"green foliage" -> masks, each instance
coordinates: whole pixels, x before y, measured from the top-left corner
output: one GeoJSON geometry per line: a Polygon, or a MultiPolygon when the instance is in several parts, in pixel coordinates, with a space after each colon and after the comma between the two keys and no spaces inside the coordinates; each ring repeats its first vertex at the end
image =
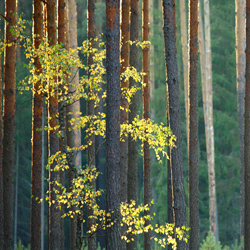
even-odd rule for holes
{"type": "Polygon", "coordinates": [[[215,241],[214,237],[211,232],[208,232],[208,234],[206,238],[201,245],[200,250],[240,250],[244,248],[243,240],[242,238],[241,244],[238,244],[238,243],[237,239],[234,244],[229,247],[230,246],[226,246],[222,247],[220,242],[215,243],[215,241]]]}
{"type": "Polygon", "coordinates": [[[15,244],[15,250],[30,250],[30,246],[29,244],[27,248],[26,248],[23,246],[21,240],[19,240],[18,244],[15,244]]]}

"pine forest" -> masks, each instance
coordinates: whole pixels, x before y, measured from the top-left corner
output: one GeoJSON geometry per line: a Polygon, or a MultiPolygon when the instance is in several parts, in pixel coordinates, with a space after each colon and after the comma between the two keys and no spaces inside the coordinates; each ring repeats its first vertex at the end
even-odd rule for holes
{"type": "Polygon", "coordinates": [[[0,0],[0,224],[0,250],[64,250],[145,250],[166,248],[176,250],[250,250],[250,0],[33,0],[0,0]]]}

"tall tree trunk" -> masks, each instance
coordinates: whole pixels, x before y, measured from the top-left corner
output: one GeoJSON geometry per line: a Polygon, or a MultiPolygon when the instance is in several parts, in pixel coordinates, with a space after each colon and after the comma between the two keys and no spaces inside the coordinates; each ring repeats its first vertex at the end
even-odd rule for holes
{"type": "MultiPolygon", "coordinates": [[[[167,76],[167,110],[168,124],[177,139],[175,143],[177,147],[170,149],[168,169],[169,178],[172,185],[168,186],[168,194],[170,193],[172,197],[172,201],[170,202],[168,212],[168,223],[174,223],[176,227],[186,226],[186,214],[185,195],[183,179],[182,147],[181,143],[182,139],[181,132],[180,107],[179,90],[179,85],[177,67],[176,33],[176,17],[175,0],[163,0],[164,28],[165,56],[167,76]]],[[[187,244],[183,241],[178,241],[177,245],[178,249],[187,249],[187,244]]]]}
{"type": "Polygon", "coordinates": [[[149,54],[150,58],[150,65],[149,63],[150,69],[150,99],[153,103],[153,105],[151,105],[151,111],[150,116],[152,120],[155,120],[155,110],[154,99],[155,83],[155,79],[154,66],[155,68],[154,59],[155,54],[154,51],[154,46],[152,40],[154,37],[154,2],[153,0],[149,0],[149,11],[150,9],[149,16],[149,22],[150,26],[149,31],[149,35],[150,41],[151,41],[149,54]]]}
{"type": "Polygon", "coordinates": [[[18,244],[17,239],[17,235],[18,219],[18,189],[19,173],[19,142],[17,142],[17,146],[16,159],[16,167],[15,172],[16,172],[15,189],[15,204],[14,221],[14,243],[13,247],[15,250],[15,245],[18,244]]]}
{"type": "MultiPolygon", "coordinates": [[[[45,187],[44,183],[45,173],[45,152],[47,147],[44,145],[48,145],[47,144],[45,141],[45,124],[46,114],[45,116],[46,111],[44,97],[43,99],[42,118],[42,163],[41,168],[42,166],[41,175],[41,180],[42,178],[41,185],[41,197],[43,201],[45,201],[45,187]]],[[[41,250],[44,250],[44,245],[45,241],[44,237],[45,223],[45,203],[46,202],[42,202],[41,207],[41,250]]]]}
{"type": "Polygon", "coordinates": [[[210,17],[209,4],[209,0],[204,0],[205,25],[205,47],[206,69],[206,82],[207,88],[206,86],[207,108],[207,135],[206,139],[207,143],[207,162],[208,166],[209,186],[209,209],[210,231],[214,235],[216,243],[219,241],[218,224],[217,214],[216,195],[215,171],[214,158],[214,138],[213,115],[213,102],[212,79],[212,69],[211,48],[210,25],[210,17]]]}
{"type": "Polygon", "coordinates": [[[107,45],[106,43],[107,51],[106,59],[107,79],[107,109],[106,132],[106,206],[106,213],[114,211],[111,216],[106,218],[107,225],[106,232],[106,250],[113,250],[120,249],[121,245],[121,235],[119,206],[120,204],[120,169],[118,168],[120,161],[120,108],[121,100],[120,77],[120,7],[119,0],[106,0],[106,37],[107,45]],[[113,225],[110,223],[114,222],[113,225]]]}
{"type": "Polygon", "coordinates": [[[194,250],[199,249],[199,208],[198,185],[198,0],[190,0],[189,5],[190,10],[189,29],[190,40],[189,59],[190,68],[189,69],[189,134],[189,208],[190,234],[190,238],[189,249],[194,250]]]}
{"type": "Polygon", "coordinates": [[[244,246],[245,250],[249,250],[250,248],[250,237],[248,237],[250,234],[250,212],[249,214],[250,208],[250,0],[246,0],[246,58],[245,81],[245,100],[244,135],[244,170],[245,192],[245,210],[244,233],[244,246]]]}
{"type": "MultiPolygon", "coordinates": [[[[96,166],[99,172],[101,173],[97,179],[96,186],[97,184],[97,190],[101,190],[99,189],[105,190],[105,153],[104,140],[103,136],[96,136],[96,147],[98,150],[96,153],[96,166]]],[[[104,101],[102,97],[104,89],[104,85],[101,81],[100,85],[102,90],[98,94],[100,100],[99,104],[96,108],[96,114],[100,113],[104,113],[104,101]]],[[[105,248],[105,234],[104,230],[100,230],[97,232],[97,236],[98,244],[100,244],[101,249],[105,248]]],[[[96,22],[96,36],[100,36],[102,34],[103,30],[103,23],[101,20],[100,22],[96,22]]],[[[102,3],[105,2],[102,0],[97,0],[95,8],[96,8],[96,13],[101,12],[103,9],[102,3]]],[[[105,196],[103,195],[99,198],[98,203],[100,209],[105,210],[105,196]]]]}
{"type": "MultiPolygon", "coordinates": [[[[54,189],[58,189],[54,182],[56,181],[60,182],[60,174],[58,171],[54,171],[55,163],[50,166],[51,168],[49,176],[50,185],[49,183],[50,199],[51,205],[49,209],[49,250],[56,250],[61,248],[61,213],[58,207],[57,209],[58,203],[56,200],[56,193],[54,189]]],[[[58,130],[54,128],[59,124],[56,117],[58,114],[58,105],[57,92],[54,88],[54,95],[51,94],[52,89],[50,86],[49,101],[49,118],[50,116],[49,126],[52,130],[49,130],[49,156],[53,155],[59,151],[59,140],[57,134],[58,130]]],[[[55,46],[57,41],[56,22],[56,0],[52,0],[47,2],[47,31],[49,46],[55,46]]],[[[56,77],[55,79],[52,81],[56,81],[56,77]]]]}
{"type": "MultiPolygon", "coordinates": [[[[88,18],[88,32],[87,36],[92,48],[96,45],[94,44],[95,32],[95,1],[93,0],[88,0],[87,2],[88,18]]],[[[88,147],[87,152],[87,161],[88,167],[96,166],[95,161],[95,136],[96,135],[92,134],[87,138],[88,147]]],[[[90,205],[90,207],[88,207],[87,230],[91,230],[92,225],[95,224],[95,219],[90,217],[93,215],[93,209],[90,205]]],[[[91,250],[95,250],[96,248],[96,234],[91,234],[91,232],[88,236],[88,249],[91,250]]],[[[91,99],[87,101],[87,115],[92,117],[95,113],[94,101],[95,100],[91,99]]],[[[88,57],[88,77],[90,80],[91,76],[90,71],[91,65],[93,65],[93,57],[91,53],[88,57]]],[[[95,181],[96,180],[92,181],[91,185],[94,190],[96,189],[96,185],[95,181]]],[[[93,88],[88,90],[89,94],[92,94],[93,90],[93,88]]],[[[90,127],[90,124],[88,124],[88,127],[90,127]]]]}
{"type": "Polygon", "coordinates": [[[237,85],[238,121],[239,130],[240,152],[240,171],[241,175],[240,188],[240,195],[241,199],[240,204],[240,236],[243,237],[244,235],[244,105],[245,83],[245,42],[246,38],[245,29],[245,0],[235,0],[235,6],[236,12],[235,20],[236,26],[235,25],[236,45],[236,63],[237,85]]]}
{"type": "MultiPolygon", "coordinates": [[[[129,56],[130,50],[129,52],[130,28],[130,0],[122,0],[121,3],[122,7],[121,12],[121,68],[120,73],[123,74],[129,66],[129,56]]],[[[127,202],[127,187],[128,175],[127,177],[128,171],[128,136],[123,136],[120,147],[121,153],[120,164],[120,181],[121,187],[120,192],[121,190],[120,196],[121,202],[127,202]]],[[[122,90],[121,101],[120,123],[125,125],[128,121],[128,102],[125,95],[122,93],[126,93],[129,87],[129,81],[122,78],[121,81],[121,92],[122,90]]],[[[122,241],[121,249],[126,249],[126,241],[122,241]]],[[[126,226],[124,225],[121,230],[122,235],[124,235],[126,231],[126,226]]]]}
{"type": "MultiPolygon", "coordinates": [[[[77,32],[77,8],[75,0],[68,0],[68,18],[69,16],[68,22],[69,32],[68,39],[69,47],[76,49],[78,45],[77,32]]],[[[77,147],[81,146],[81,130],[71,128],[71,130],[67,129],[67,143],[70,148],[77,147]]],[[[79,241],[76,236],[81,235],[81,231],[77,233],[77,216],[74,216],[70,221],[70,249],[75,250],[77,243],[75,243],[79,241]]],[[[80,99],[71,105],[67,106],[66,110],[67,114],[67,125],[69,129],[70,127],[69,121],[73,118],[78,118],[80,110],[80,99]]],[[[77,87],[78,87],[79,83],[79,72],[76,67],[71,67],[71,74],[69,91],[74,92],[77,87]]],[[[81,152],[75,152],[72,156],[72,160],[75,166],[82,166],[81,152]]],[[[69,186],[72,187],[72,179],[75,177],[73,171],[69,170],[68,174],[69,182],[69,186]]]]}
{"type": "MultiPolygon", "coordinates": [[[[3,153],[2,141],[3,139],[3,127],[2,100],[2,74],[1,59],[1,55],[0,58],[0,225],[4,225],[4,214],[3,193],[3,153]]],[[[4,249],[4,226],[0,227],[0,249],[4,249]]],[[[1,28],[0,31],[1,33],[1,28]]]]}
{"type": "MultiPolygon", "coordinates": [[[[128,201],[135,200],[138,204],[138,148],[137,143],[129,134],[128,141],[128,183],[127,187],[128,191],[128,201]]],[[[139,41],[139,0],[131,0],[131,14],[130,21],[131,19],[130,40],[133,41],[139,41]]],[[[130,48],[130,65],[138,70],[139,70],[139,48],[134,43],[130,48]]],[[[138,104],[139,94],[140,93],[136,92],[131,101],[130,107],[129,118],[130,125],[138,113],[138,104]]],[[[127,244],[127,250],[133,250],[137,249],[137,236],[133,235],[134,240],[127,244]]],[[[136,81],[131,78],[129,84],[130,88],[137,85],[136,81]]]]}
{"type": "MultiPolygon", "coordinates": [[[[42,131],[40,130],[42,127],[42,113],[43,101],[42,94],[39,94],[38,91],[40,87],[41,82],[39,81],[34,84],[33,100],[33,104],[32,139],[32,156],[31,179],[31,242],[31,249],[41,249],[41,203],[39,202],[41,198],[41,192],[42,178],[41,174],[42,160],[42,131]]],[[[39,0],[33,0],[33,12],[34,10],[33,19],[33,30],[34,34],[33,39],[33,45],[35,49],[38,49],[43,35],[43,11],[42,2],[39,0]]],[[[34,64],[36,69],[36,74],[38,75],[42,72],[40,61],[39,63],[39,58],[35,58],[34,64]]]]}
{"type": "Polygon", "coordinates": [[[188,58],[188,49],[187,32],[186,13],[186,7],[185,0],[181,0],[179,1],[180,17],[181,32],[182,52],[183,68],[184,88],[185,103],[186,119],[186,125],[187,143],[188,146],[188,140],[189,135],[188,126],[189,122],[188,121],[188,106],[189,108],[188,101],[188,69],[189,65],[188,58]]]}
{"type": "MultiPolygon", "coordinates": [[[[143,82],[146,86],[143,86],[143,117],[146,121],[150,119],[150,103],[149,80],[149,48],[147,45],[143,50],[142,72],[146,74],[143,77],[143,82]]],[[[143,143],[143,189],[144,205],[150,205],[151,194],[150,185],[150,152],[148,140],[143,143]]],[[[142,21],[143,19],[142,29],[143,27],[142,33],[142,37],[143,41],[149,41],[149,17],[148,4],[148,0],[143,0],[143,16],[142,21]]],[[[144,232],[144,250],[151,250],[151,245],[150,236],[151,234],[149,229],[149,232],[144,232]]],[[[144,215],[150,215],[150,210],[144,211],[144,215]]],[[[145,220],[145,226],[149,226],[150,222],[149,220],[145,220]]]]}
{"type": "Polygon", "coordinates": [[[3,191],[4,213],[4,250],[13,249],[13,219],[14,209],[13,205],[14,195],[14,179],[15,157],[15,111],[16,89],[16,52],[15,35],[11,33],[12,26],[16,25],[16,15],[17,4],[16,0],[5,0],[5,14],[6,18],[5,27],[5,40],[10,46],[5,47],[4,74],[4,116],[3,139],[3,191]]]}
{"type": "MultiPolygon", "coordinates": [[[[66,49],[68,49],[67,38],[67,17],[66,0],[58,0],[58,35],[57,40],[58,44],[60,44],[66,49]]],[[[61,243],[61,249],[64,249],[64,219],[60,219],[61,226],[61,230],[60,234],[61,236],[61,240],[60,245],[61,243]]],[[[61,108],[63,108],[63,113],[64,117],[62,119],[64,120],[63,124],[67,123],[66,122],[66,111],[65,107],[60,107],[62,105],[59,101],[58,105],[58,109],[61,110],[61,108]]],[[[65,173],[64,171],[60,171],[60,181],[64,186],[65,182],[65,173]]],[[[59,149],[62,153],[63,149],[63,145],[62,138],[59,138],[59,149]]],[[[61,209],[61,216],[65,214],[65,208],[62,204],[61,209]]],[[[62,92],[63,94],[63,85],[58,86],[62,92]]],[[[65,80],[68,80],[68,77],[66,73],[65,76],[65,80]]],[[[64,134],[65,132],[65,124],[64,127],[59,129],[64,129],[64,134]]],[[[61,189],[60,192],[61,194],[61,189]]]]}

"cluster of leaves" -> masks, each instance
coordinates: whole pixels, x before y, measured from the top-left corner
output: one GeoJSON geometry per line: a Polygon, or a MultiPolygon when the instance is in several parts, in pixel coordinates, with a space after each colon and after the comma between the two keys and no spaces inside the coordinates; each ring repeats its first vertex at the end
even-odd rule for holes
{"type": "MultiPolygon", "coordinates": [[[[101,98],[106,99],[106,93],[101,87],[105,82],[105,72],[104,62],[106,53],[104,44],[100,43],[99,48],[95,48],[91,47],[91,41],[87,41],[83,42],[82,46],[75,49],[65,49],[63,44],[50,46],[47,40],[41,38],[41,43],[38,49],[35,49],[30,38],[23,36],[21,31],[14,31],[18,33],[20,41],[24,41],[25,54],[29,62],[27,65],[30,73],[28,77],[23,80],[19,88],[21,92],[29,90],[36,91],[34,87],[39,83],[38,93],[44,96],[47,102],[51,96],[57,96],[61,107],[65,107],[82,98],[86,100],[95,100],[95,105],[99,105],[99,92],[103,93],[101,98]],[[79,85],[74,86],[72,80],[79,69],[84,69],[87,73],[81,77],[79,85]],[[84,64],[84,60],[78,56],[79,52],[83,54],[85,58],[91,55],[93,59],[93,63],[90,68],[84,64]],[[41,71],[38,72],[34,63],[38,58],[41,65],[41,71]]],[[[102,190],[94,190],[92,184],[96,179],[99,174],[94,166],[78,167],[72,166],[72,161],[70,164],[70,156],[73,151],[86,150],[89,145],[88,144],[75,148],[70,148],[64,145],[63,152],[59,151],[48,159],[48,169],[51,171],[64,171],[71,168],[75,173],[75,177],[69,190],[58,181],[54,181],[53,186],[54,191],[57,197],[55,201],[47,197],[49,204],[56,203],[60,207],[66,205],[69,210],[63,215],[72,217],[76,214],[81,214],[84,207],[88,207],[92,209],[94,213],[90,216],[96,221],[88,233],[95,233],[100,227],[104,228],[120,221],[120,218],[113,219],[112,215],[115,211],[106,212],[100,209],[95,200],[103,194],[102,190]],[[53,169],[49,167],[54,163],[56,163],[53,169]]],[[[152,218],[141,214],[149,209],[148,205],[144,206],[136,206],[134,200],[130,203],[125,203],[121,204],[118,215],[122,217],[121,223],[128,226],[127,234],[139,234],[147,231],[152,230],[159,235],[163,235],[163,238],[154,238],[163,248],[168,244],[172,244],[176,249],[176,236],[180,239],[186,240],[186,229],[175,228],[174,225],[168,224],[161,226],[145,226],[145,221],[152,218]]],[[[158,160],[160,160],[160,152],[167,157],[166,146],[174,147],[175,138],[170,129],[160,124],[156,124],[149,120],[139,119],[139,116],[130,124],[126,123],[121,125],[121,137],[131,135],[135,140],[148,141],[150,146],[155,152],[158,160]]],[[[100,112],[98,115],[86,116],[79,114],[79,118],[75,118],[70,121],[72,128],[86,128],[86,138],[93,134],[105,137],[106,122],[105,121],[106,115],[100,112]]],[[[121,79],[127,80],[131,77],[143,85],[141,75],[132,67],[128,67],[125,72],[121,75],[121,79]]],[[[48,130],[58,130],[58,136],[62,136],[63,130],[65,126],[61,121],[60,112],[56,116],[59,121],[55,127],[47,127],[48,130]]],[[[121,94],[125,96],[129,104],[132,97],[138,88],[135,87],[131,88],[122,89],[121,94]]],[[[122,238],[129,240],[125,234],[122,238]]],[[[94,41],[97,43],[98,39],[94,41]]]]}

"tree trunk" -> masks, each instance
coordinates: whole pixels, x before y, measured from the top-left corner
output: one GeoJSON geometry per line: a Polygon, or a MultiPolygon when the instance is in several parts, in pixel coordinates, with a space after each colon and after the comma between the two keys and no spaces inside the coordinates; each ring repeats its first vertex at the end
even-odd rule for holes
{"type": "MultiPolygon", "coordinates": [[[[152,101],[153,105],[151,105],[151,111],[150,116],[152,120],[155,120],[155,110],[154,99],[155,83],[155,79],[154,66],[155,68],[154,59],[155,54],[154,51],[154,46],[152,40],[154,37],[154,2],[153,0],[149,0],[149,11],[150,9],[149,16],[149,22],[150,26],[149,31],[149,37],[151,42],[150,47],[149,56],[150,54],[150,65],[149,63],[150,69],[150,100],[152,101]]],[[[156,160],[155,157],[154,159],[156,160]]]]}
{"type": "MultiPolygon", "coordinates": [[[[168,211],[168,223],[174,223],[176,227],[186,226],[186,214],[185,195],[183,179],[182,147],[181,143],[182,139],[181,132],[180,107],[179,90],[179,85],[177,67],[176,33],[176,17],[175,0],[163,0],[164,27],[165,57],[167,76],[167,109],[168,125],[177,139],[175,143],[176,147],[169,150],[169,156],[170,158],[168,166],[168,173],[171,185],[168,184],[168,194],[170,193],[172,197],[168,211]]],[[[178,241],[177,245],[178,249],[187,249],[187,244],[183,241],[178,241]]]]}
{"type": "Polygon", "coordinates": [[[235,19],[236,27],[235,25],[236,45],[236,63],[237,85],[237,92],[238,114],[239,137],[240,145],[240,171],[241,175],[240,188],[240,195],[241,199],[240,204],[240,233],[241,239],[244,235],[244,105],[245,83],[245,42],[246,38],[245,29],[245,0],[235,0],[235,4],[236,14],[235,19]]]}
{"type": "MultiPolygon", "coordinates": [[[[41,175],[41,197],[43,201],[45,201],[45,187],[44,183],[45,175],[45,153],[47,144],[45,141],[45,121],[46,117],[45,115],[46,111],[44,98],[43,99],[42,119],[42,163],[41,168],[42,166],[41,175]]],[[[46,202],[42,202],[41,207],[41,250],[44,250],[44,245],[45,241],[44,237],[45,223],[45,203],[46,202]]]]}
{"type": "MultiPolygon", "coordinates": [[[[128,202],[135,200],[138,205],[138,148],[137,143],[129,134],[128,141],[128,183],[127,187],[128,191],[128,202]]],[[[139,41],[139,0],[131,0],[131,19],[130,41],[139,41]]],[[[131,101],[129,116],[129,123],[131,124],[136,117],[138,113],[138,104],[139,94],[137,90],[131,101]]],[[[130,66],[131,66],[139,70],[139,48],[134,43],[130,48],[130,66]]],[[[134,240],[127,244],[127,250],[133,250],[137,249],[137,236],[133,235],[134,240]]],[[[136,81],[131,78],[129,83],[130,87],[137,86],[136,81]]]]}
{"type": "MultiPolygon", "coordinates": [[[[96,153],[96,166],[99,172],[101,173],[97,179],[96,186],[97,184],[97,190],[101,190],[100,189],[104,190],[106,189],[105,184],[105,151],[104,140],[103,136],[98,135],[100,136],[96,136],[96,148],[99,149],[96,153]]],[[[96,114],[100,113],[104,113],[104,101],[102,97],[104,89],[104,85],[101,81],[100,85],[102,90],[98,94],[100,100],[99,104],[96,109],[96,114]]],[[[100,244],[101,249],[105,248],[105,232],[104,230],[100,230],[97,232],[97,236],[98,244],[100,244]]],[[[96,22],[96,36],[100,36],[102,34],[103,30],[103,22],[96,22]]],[[[105,210],[105,195],[101,195],[103,196],[99,197],[98,204],[100,208],[100,209],[105,210]]],[[[100,12],[104,9],[103,8],[102,4],[103,0],[97,0],[95,8],[96,8],[96,13],[100,12]]]]}
{"type": "MultiPolygon", "coordinates": [[[[60,44],[66,49],[68,49],[67,38],[67,17],[66,0],[58,0],[58,35],[57,40],[58,44],[60,44]]],[[[60,245],[61,243],[61,249],[64,249],[64,219],[60,219],[61,226],[61,233],[60,231],[61,236],[61,240],[60,245]]],[[[59,176],[60,174],[60,181],[62,185],[65,185],[65,173],[64,171],[60,171],[59,176]]],[[[59,138],[59,149],[62,153],[63,149],[63,145],[62,138],[59,138]]],[[[66,110],[64,106],[63,108],[63,112],[64,116],[63,118],[64,122],[62,123],[66,124],[66,110]]],[[[65,212],[65,208],[62,204],[61,209],[61,217],[65,212]]],[[[63,94],[63,85],[58,86],[62,92],[63,94]]],[[[60,111],[61,107],[61,103],[58,103],[58,108],[60,111]]],[[[68,81],[68,77],[66,73],[65,78],[68,81]]],[[[63,133],[65,133],[65,124],[64,128],[60,128],[60,129],[64,129],[63,133]]],[[[60,80],[59,78],[58,81],[60,80]]],[[[61,189],[60,192],[61,194],[61,189]]]]}
{"type": "Polygon", "coordinates": [[[250,0],[246,0],[246,58],[245,81],[245,115],[244,120],[245,118],[244,129],[244,170],[245,192],[245,212],[244,233],[245,237],[244,238],[244,244],[245,250],[249,250],[250,248],[250,237],[248,237],[250,234],[250,194],[249,189],[250,191],[250,0]]]}
{"type": "MultiPolygon", "coordinates": [[[[2,104],[2,74],[1,59],[1,55],[0,58],[0,225],[4,225],[4,214],[3,193],[3,149],[2,145],[3,135],[3,123],[2,104]]],[[[0,249],[4,249],[4,226],[0,227],[0,249]]],[[[1,33],[1,29],[0,27],[0,31],[1,33]]]]}
{"type": "Polygon", "coordinates": [[[210,0],[204,0],[205,25],[205,43],[206,77],[206,86],[207,84],[206,90],[207,96],[206,94],[207,100],[207,111],[208,115],[207,120],[207,139],[206,137],[207,145],[207,161],[208,165],[209,187],[209,209],[210,231],[214,235],[216,243],[219,241],[218,222],[217,216],[216,193],[215,177],[214,154],[214,139],[213,116],[213,102],[212,79],[212,69],[211,48],[210,25],[209,1],[210,0]]]}
{"type": "Polygon", "coordinates": [[[107,81],[107,109],[106,132],[106,206],[106,213],[114,211],[111,216],[106,218],[107,224],[106,233],[106,250],[113,250],[120,249],[121,245],[121,239],[120,216],[119,210],[120,202],[120,169],[118,168],[120,161],[120,106],[121,100],[120,77],[120,7],[119,0],[106,0],[106,41],[107,53],[106,57],[107,81]]]}
{"type": "Polygon", "coordinates": [[[190,236],[189,249],[194,250],[199,249],[199,213],[198,180],[198,0],[193,0],[189,2],[190,8],[190,16],[189,31],[190,37],[189,61],[190,65],[189,72],[189,134],[189,206],[190,236]]]}
{"type": "MultiPolygon", "coordinates": [[[[88,32],[87,36],[92,48],[96,45],[94,45],[95,31],[95,1],[93,0],[88,0],[87,2],[88,18],[88,32]]],[[[91,167],[96,165],[95,160],[95,136],[96,135],[92,134],[88,136],[87,140],[88,146],[89,144],[87,151],[87,161],[88,167],[91,167]]],[[[94,234],[90,233],[89,235],[88,233],[88,249],[91,250],[95,250],[96,248],[96,234],[94,234]]],[[[93,214],[93,209],[90,205],[90,207],[88,207],[87,229],[90,230],[93,224],[95,224],[95,220],[94,218],[90,218],[93,214]]],[[[87,115],[92,117],[95,113],[94,100],[91,99],[87,101],[87,115]]],[[[93,63],[93,57],[91,53],[88,57],[88,69],[90,70],[90,68],[93,63]]],[[[96,191],[96,185],[95,180],[91,183],[92,188],[96,191]]],[[[94,91],[93,88],[88,90],[89,94],[90,94],[94,91]]],[[[92,77],[91,76],[89,70],[88,74],[88,78],[92,77]]],[[[90,124],[88,124],[88,129],[90,126],[90,124]]],[[[95,202],[93,201],[92,205],[95,202]]]]}
{"type": "Polygon", "coordinates": [[[4,250],[13,249],[13,218],[14,210],[13,212],[14,198],[14,179],[15,157],[15,111],[16,89],[16,52],[15,35],[11,33],[12,26],[16,26],[16,12],[17,4],[16,0],[6,0],[5,5],[6,20],[5,25],[5,39],[7,43],[12,45],[5,47],[4,82],[4,116],[3,139],[3,191],[4,213],[4,250]]]}
{"type": "MultiPolygon", "coordinates": [[[[56,181],[60,182],[60,175],[58,171],[54,171],[55,164],[54,162],[51,166],[50,165],[51,169],[49,173],[49,177],[50,185],[49,183],[50,199],[51,205],[49,209],[49,250],[56,250],[61,248],[61,225],[60,221],[61,213],[58,207],[57,209],[58,204],[56,200],[56,194],[54,189],[58,189],[54,182],[56,181]]],[[[53,129],[49,131],[49,156],[53,155],[59,151],[59,140],[57,134],[58,130],[54,128],[59,124],[56,117],[58,114],[58,105],[57,92],[58,91],[54,90],[54,95],[51,95],[52,87],[49,94],[49,118],[50,116],[49,127],[53,129]]],[[[56,0],[52,0],[47,2],[47,31],[49,46],[55,46],[57,41],[56,30],[56,0]]],[[[52,81],[56,81],[56,77],[55,79],[52,81]]]]}
{"type": "Polygon", "coordinates": [[[15,189],[15,204],[14,221],[14,243],[13,247],[15,250],[15,245],[18,244],[17,239],[17,234],[18,218],[18,188],[19,172],[19,144],[17,141],[17,145],[16,160],[16,167],[15,172],[16,172],[15,189]]]}
{"type": "MultiPolygon", "coordinates": [[[[74,118],[78,118],[80,110],[80,100],[79,100],[71,105],[67,106],[66,110],[67,116],[67,127],[68,125],[67,134],[67,143],[70,148],[77,147],[81,146],[81,130],[73,129],[69,130],[70,126],[68,121],[74,118]]],[[[76,49],[78,45],[77,32],[77,8],[75,0],[68,0],[68,18],[69,16],[68,22],[69,32],[68,39],[69,47],[76,49]]],[[[76,245],[77,237],[76,239],[77,231],[77,216],[70,219],[70,250],[76,250],[76,245]]],[[[71,67],[71,74],[69,91],[74,92],[79,84],[79,72],[77,68],[71,67]]],[[[82,166],[81,151],[75,152],[72,156],[72,160],[75,166],[82,166]]],[[[71,188],[72,179],[75,177],[73,171],[69,170],[68,173],[69,185],[71,188]]],[[[81,232],[78,233],[81,235],[81,232]]]]}
{"type": "MultiPolygon", "coordinates": [[[[42,111],[43,103],[42,94],[39,94],[38,91],[40,87],[41,82],[39,81],[34,84],[33,100],[33,104],[32,139],[32,150],[31,185],[31,249],[41,249],[41,203],[39,202],[41,198],[41,192],[42,178],[41,174],[42,160],[42,131],[40,130],[42,127],[42,111]]],[[[34,11],[33,18],[33,30],[34,34],[33,39],[33,46],[38,50],[43,34],[43,11],[42,2],[39,0],[33,0],[34,11]]],[[[34,65],[36,69],[36,74],[38,75],[42,72],[40,61],[39,63],[39,58],[35,58],[35,62],[34,65]]]]}
{"type": "MultiPolygon", "coordinates": [[[[121,67],[120,74],[124,73],[129,66],[129,56],[130,50],[129,52],[130,28],[130,0],[122,0],[121,3],[122,7],[121,12],[121,67]]],[[[120,196],[121,202],[127,202],[127,181],[128,175],[127,177],[128,171],[128,136],[123,136],[120,147],[121,153],[120,164],[120,181],[121,187],[120,192],[121,190],[120,196]]],[[[122,108],[120,112],[120,123],[125,125],[128,121],[128,102],[125,95],[121,94],[121,106],[122,108]]],[[[121,81],[121,92],[126,93],[129,86],[129,81],[122,78],[121,81]]],[[[121,249],[126,249],[126,241],[122,241],[121,249]]],[[[126,231],[126,226],[124,225],[121,230],[122,235],[124,235],[126,231]]]]}
{"type": "MultiPolygon", "coordinates": [[[[143,119],[148,120],[150,119],[150,103],[149,80],[149,46],[146,46],[143,50],[142,72],[146,74],[143,77],[143,82],[146,86],[143,86],[143,119]]],[[[150,206],[151,199],[150,180],[150,152],[148,140],[143,143],[143,189],[144,205],[150,206]]],[[[149,19],[148,4],[148,0],[143,0],[143,14],[142,12],[143,18],[142,17],[143,22],[142,27],[143,28],[142,33],[142,37],[143,41],[149,41],[149,19]]],[[[149,229],[149,232],[144,232],[144,250],[151,250],[151,245],[150,236],[151,234],[149,229]]],[[[150,210],[144,211],[144,215],[150,215],[150,210]]],[[[145,221],[145,226],[148,226],[150,223],[149,219],[145,221]]]]}
{"type": "Polygon", "coordinates": [[[185,103],[186,119],[186,125],[187,143],[187,147],[189,147],[188,144],[189,137],[188,124],[189,124],[188,119],[189,121],[188,114],[188,106],[189,108],[188,99],[188,69],[189,65],[188,58],[188,49],[187,32],[186,13],[186,7],[185,0],[181,0],[179,1],[180,15],[181,37],[182,47],[182,52],[183,68],[184,88],[185,103]]]}

